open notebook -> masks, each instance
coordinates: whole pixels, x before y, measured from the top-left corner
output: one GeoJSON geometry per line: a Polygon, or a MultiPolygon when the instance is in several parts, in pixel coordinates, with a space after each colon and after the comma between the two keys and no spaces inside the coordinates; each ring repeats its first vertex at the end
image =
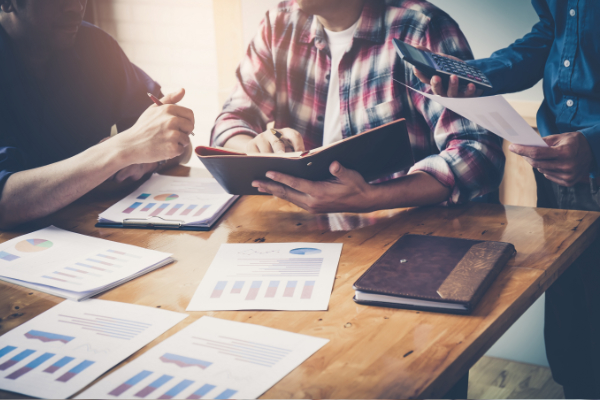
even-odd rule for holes
{"type": "Polygon", "coordinates": [[[160,229],[202,230],[209,230],[239,197],[225,192],[214,178],[198,178],[166,176],[154,174],[151,178],[132,193],[99,215],[97,227],[137,228],[160,229]]]}

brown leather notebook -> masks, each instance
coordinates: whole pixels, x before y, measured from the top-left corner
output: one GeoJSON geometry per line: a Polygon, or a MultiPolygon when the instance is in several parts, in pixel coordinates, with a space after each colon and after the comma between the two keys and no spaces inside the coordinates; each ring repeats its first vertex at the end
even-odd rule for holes
{"type": "Polygon", "coordinates": [[[407,234],[402,237],[383,254],[354,284],[355,294],[354,300],[360,304],[462,314],[470,314],[485,292],[509,260],[516,253],[514,246],[509,243],[407,234]]]}
{"type": "Polygon", "coordinates": [[[196,148],[196,154],[212,175],[228,193],[238,195],[264,195],[250,184],[255,180],[267,180],[265,175],[269,171],[276,171],[312,181],[320,181],[333,178],[328,169],[333,160],[340,162],[344,167],[358,171],[368,182],[410,168],[414,162],[405,120],[401,119],[327,146],[321,147],[304,153],[266,154],[247,155],[223,149],[200,146],[196,148]]]}

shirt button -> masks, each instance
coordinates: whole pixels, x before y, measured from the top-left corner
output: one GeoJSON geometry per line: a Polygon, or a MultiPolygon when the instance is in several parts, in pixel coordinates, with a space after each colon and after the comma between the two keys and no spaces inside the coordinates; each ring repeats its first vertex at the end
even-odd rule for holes
{"type": "Polygon", "coordinates": [[[576,14],[576,13],[575,9],[571,9],[570,12],[570,16],[574,17],[576,14]]]}
{"type": "Polygon", "coordinates": [[[565,60],[564,62],[564,66],[568,68],[568,66],[569,68],[571,64],[569,60],[565,60]]]}
{"type": "Polygon", "coordinates": [[[322,116],[318,116],[317,119],[319,122],[323,122],[324,121],[324,117],[322,116]]]}
{"type": "Polygon", "coordinates": [[[566,104],[568,107],[572,107],[574,104],[573,100],[569,99],[570,100],[567,100],[566,104]]]}
{"type": "Polygon", "coordinates": [[[330,78],[330,74],[327,74],[325,77],[326,80],[329,80],[330,78]]]}

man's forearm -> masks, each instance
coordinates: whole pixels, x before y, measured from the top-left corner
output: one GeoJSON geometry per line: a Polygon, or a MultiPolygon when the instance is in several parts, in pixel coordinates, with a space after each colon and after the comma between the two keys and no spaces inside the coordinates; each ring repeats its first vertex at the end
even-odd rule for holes
{"type": "Polygon", "coordinates": [[[451,189],[443,185],[436,179],[432,176],[424,172],[415,172],[404,177],[380,184],[372,185],[372,191],[370,195],[371,201],[370,211],[387,209],[422,206],[439,204],[447,200],[451,193],[451,189]]]}
{"type": "Polygon", "coordinates": [[[29,170],[18,172],[10,176],[5,185],[0,198],[0,228],[5,229],[50,214],[69,204],[99,185],[122,168],[128,165],[122,157],[118,149],[107,144],[97,145],[71,158],[46,166],[29,170]]]}

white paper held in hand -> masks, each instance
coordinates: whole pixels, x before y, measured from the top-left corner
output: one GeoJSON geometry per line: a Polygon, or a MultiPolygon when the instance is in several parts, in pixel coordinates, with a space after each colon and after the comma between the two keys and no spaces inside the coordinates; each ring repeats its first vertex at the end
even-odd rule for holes
{"type": "Polygon", "coordinates": [[[521,145],[541,147],[549,147],[546,143],[503,97],[499,95],[495,96],[470,98],[449,98],[422,92],[394,79],[398,83],[399,83],[429,99],[436,102],[458,114],[466,118],[508,141],[515,144],[521,145]]]}

